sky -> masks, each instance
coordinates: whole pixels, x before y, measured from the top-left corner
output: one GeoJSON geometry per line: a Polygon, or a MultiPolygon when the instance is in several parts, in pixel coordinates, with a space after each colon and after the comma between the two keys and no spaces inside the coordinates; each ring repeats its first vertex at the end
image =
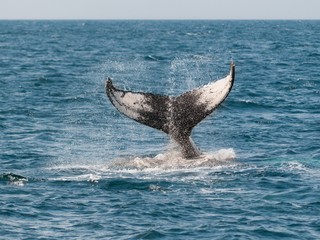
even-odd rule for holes
{"type": "Polygon", "coordinates": [[[0,0],[0,19],[320,19],[320,0],[0,0]]]}

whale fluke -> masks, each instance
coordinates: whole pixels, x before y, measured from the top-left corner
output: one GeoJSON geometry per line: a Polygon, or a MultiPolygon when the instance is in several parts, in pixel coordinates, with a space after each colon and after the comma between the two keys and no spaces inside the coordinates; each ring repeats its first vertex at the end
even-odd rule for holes
{"type": "Polygon", "coordinates": [[[235,77],[235,66],[233,61],[230,66],[230,72],[225,78],[215,81],[201,87],[194,89],[176,97],[149,93],[125,91],[115,88],[110,77],[106,82],[106,93],[111,102],[115,107],[119,111],[128,117],[138,122],[162,131],[169,135],[181,146],[181,150],[185,158],[195,158],[200,156],[200,152],[193,142],[190,136],[193,128],[202,120],[210,114],[225,100],[232,88],[235,77]]]}

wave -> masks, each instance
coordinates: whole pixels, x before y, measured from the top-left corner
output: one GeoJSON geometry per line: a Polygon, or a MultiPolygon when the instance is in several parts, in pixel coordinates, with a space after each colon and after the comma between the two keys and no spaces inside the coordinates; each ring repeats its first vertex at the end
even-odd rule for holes
{"type": "Polygon", "coordinates": [[[262,109],[260,110],[272,109],[277,108],[270,103],[264,102],[259,102],[251,99],[247,99],[233,100],[232,99],[227,102],[232,106],[235,107],[238,109],[244,109],[257,110],[262,109]]]}
{"type": "Polygon", "coordinates": [[[28,178],[17,174],[11,173],[2,173],[4,174],[0,174],[0,182],[4,182],[11,185],[15,185],[22,186],[27,182],[28,182],[28,178]]]}
{"type": "MultiPolygon", "coordinates": [[[[274,163],[266,162],[265,164],[239,163],[233,160],[236,156],[234,149],[222,149],[215,152],[204,154],[201,158],[190,160],[184,159],[174,153],[160,154],[154,157],[141,157],[116,159],[109,163],[95,162],[88,164],[65,164],[49,167],[44,169],[45,178],[35,177],[27,177],[12,173],[8,173],[0,174],[0,184],[23,186],[26,184],[45,182],[60,186],[66,184],[79,183],[83,184],[96,185],[105,190],[133,190],[158,191],[165,192],[170,191],[172,184],[184,184],[197,183],[202,186],[200,189],[201,194],[206,194],[221,191],[229,191],[222,188],[211,188],[212,181],[219,182],[224,185],[226,179],[236,181],[241,181],[244,179],[251,179],[258,184],[264,184],[277,186],[284,183],[294,185],[291,181],[292,177],[299,177],[299,179],[319,179],[320,175],[318,169],[298,161],[287,161],[280,163],[274,163]]],[[[244,191],[240,189],[232,188],[232,192],[237,191],[244,191]]]]}
{"type": "Polygon", "coordinates": [[[159,61],[166,60],[166,57],[165,56],[153,55],[148,55],[144,57],[144,60],[149,61],[159,61]]]}

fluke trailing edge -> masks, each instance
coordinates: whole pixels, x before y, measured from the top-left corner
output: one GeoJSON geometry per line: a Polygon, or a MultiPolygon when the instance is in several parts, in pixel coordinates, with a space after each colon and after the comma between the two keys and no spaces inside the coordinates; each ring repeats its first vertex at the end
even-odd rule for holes
{"type": "Polygon", "coordinates": [[[180,145],[182,153],[185,158],[195,158],[200,156],[200,152],[193,142],[190,136],[193,128],[202,120],[211,113],[225,100],[232,88],[235,77],[235,65],[231,62],[229,74],[224,78],[210,83],[201,87],[194,89],[176,97],[159,95],[150,93],[134,92],[121,90],[114,87],[110,78],[106,82],[106,92],[109,99],[116,109],[128,117],[138,122],[167,133],[175,141],[180,145]]]}

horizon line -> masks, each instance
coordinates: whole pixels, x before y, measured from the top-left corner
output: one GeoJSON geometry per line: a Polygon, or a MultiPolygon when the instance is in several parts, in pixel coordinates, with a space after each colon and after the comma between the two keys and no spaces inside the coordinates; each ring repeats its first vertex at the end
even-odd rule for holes
{"type": "Polygon", "coordinates": [[[209,19],[201,18],[176,18],[178,19],[172,18],[173,19],[167,18],[127,18],[111,18],[113,19],[105,18],[0,18],[0,21],[38,21],[36,20],[43,21],[319,21],[320,19],[320,18],[269,18],[234,18],[207,18],[209,19]]]}

